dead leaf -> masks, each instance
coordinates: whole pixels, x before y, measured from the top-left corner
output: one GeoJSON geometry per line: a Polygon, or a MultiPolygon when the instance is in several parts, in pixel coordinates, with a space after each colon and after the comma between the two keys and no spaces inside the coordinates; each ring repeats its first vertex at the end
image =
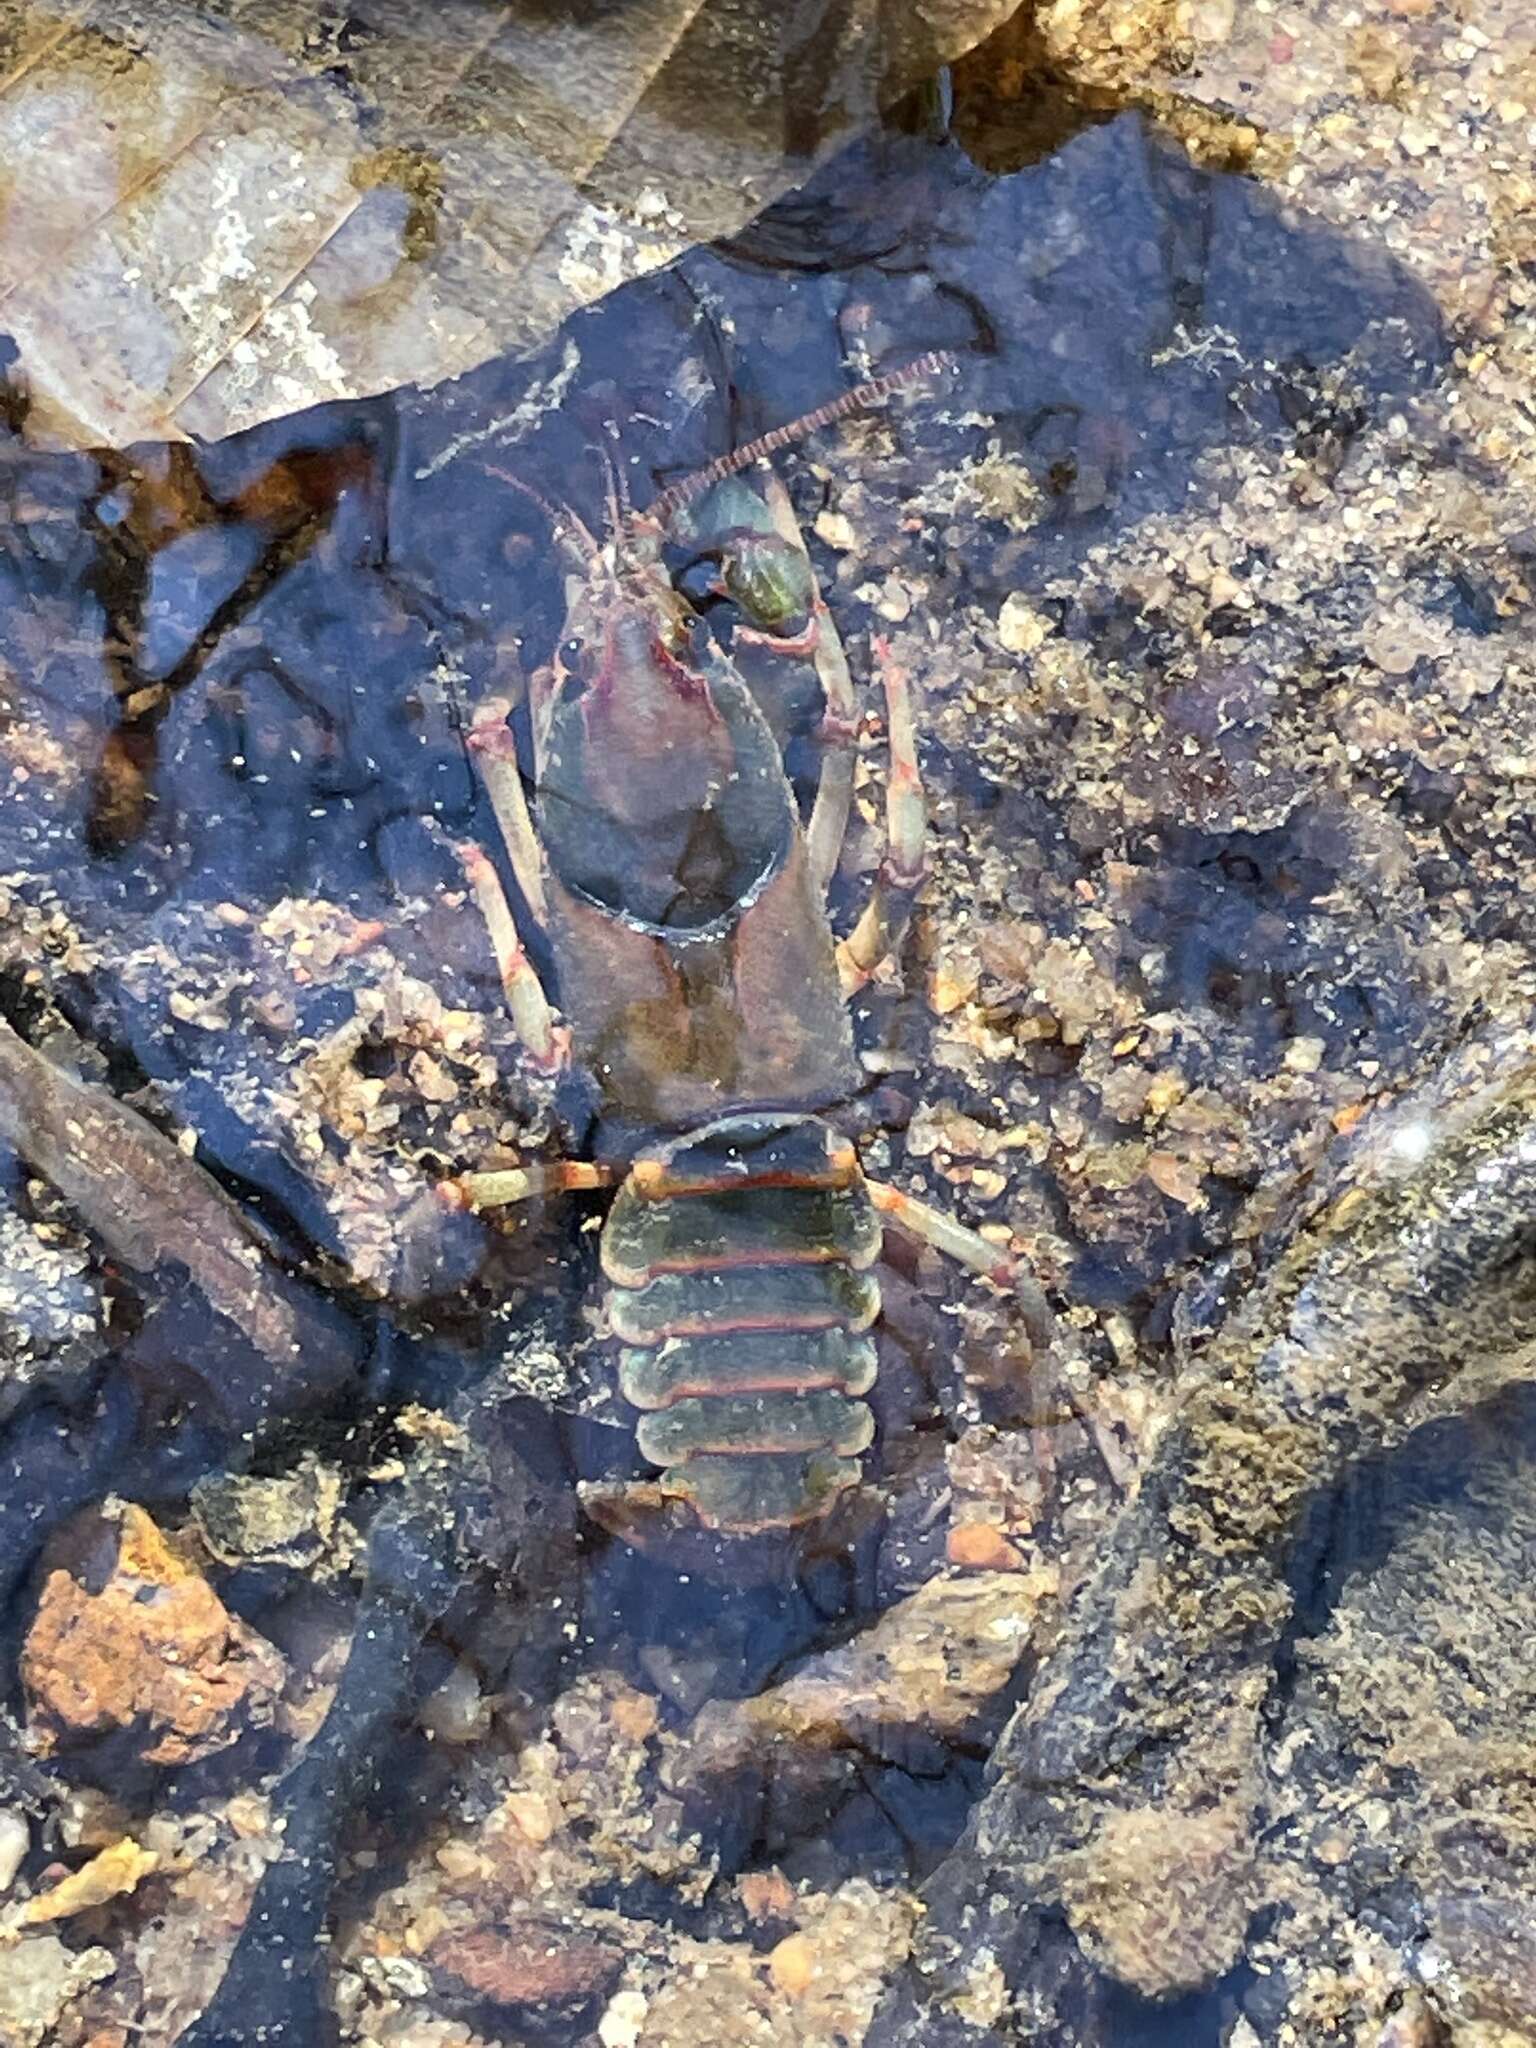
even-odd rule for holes
{"type": "Polygon", "coordinates": [[[39,446],[85,447],[220,436],[317,403],[455,376],[495,354],[538,346],[571,311],[703,240],[736,230],[888,100],[979,39],[1009,13],[1015,0],[868,0],[789,10],[750,0],[500,0],[360,0],[344,11],[306,0],[169,0],[130,9],[111,0],[0,0],[0,324],[16,341],[31,403],[27,434],[39,446]]]}

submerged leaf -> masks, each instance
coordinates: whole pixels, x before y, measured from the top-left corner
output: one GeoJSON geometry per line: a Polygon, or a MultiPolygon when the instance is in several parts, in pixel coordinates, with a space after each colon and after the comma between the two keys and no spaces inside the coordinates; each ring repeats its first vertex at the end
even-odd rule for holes
{"type": "Polygon", "coordinates": [[[0,0],[0,327],[14,338],[31,403],[28,436],[44,445],[94,446],[222,435],[316,403],[455,376],[496,353],[539,345],[570,311],[702,240],[733,231],[807,172],[833,141],[994,27],[1013,0],[858,1],[788,9],[742,0],[364,0],[344,12],[306,0],[157,0],[0,0]]]}

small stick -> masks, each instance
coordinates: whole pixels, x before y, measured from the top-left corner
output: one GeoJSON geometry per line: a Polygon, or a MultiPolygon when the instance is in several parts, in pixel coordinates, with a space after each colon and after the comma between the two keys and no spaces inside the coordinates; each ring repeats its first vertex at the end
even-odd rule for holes
{"type": "Polygon", "coordinates": [[[179,1263],[218,1315],[224,1316],[275,1369],[271,1380],[241,1382],[229,1358],[220,1358],[206,1377],[210,1390],[230,1415],[249,1422],[310,1395],[331,1393],[354,1368],[355,1352],[324,1305],[270,1259],[240,1208],[207,1172],[150,1123],[99,1086],[78,1080],[26,1044],[8,1025],[0,1021],[0,1139],[51,1182],[115,1256],[142,1273],[179,1263]]]}

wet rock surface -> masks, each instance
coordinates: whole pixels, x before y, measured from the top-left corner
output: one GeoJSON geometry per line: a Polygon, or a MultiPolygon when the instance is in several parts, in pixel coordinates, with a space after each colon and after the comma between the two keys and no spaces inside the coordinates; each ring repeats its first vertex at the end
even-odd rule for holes
{"type": "Polygon", "coordinates": [[[104,1947],[74,1952],[52,1934],[25,1938],[8,1953],[0,1998],[0,2036],[10,2048],[41,2048],[77,1991],[111,1974],[113,1958],[104,1947]]]}
{"type": "Polygon", "coordinates": [[[931,1901],[953,1945],[924,1933],[944,1988],[923,2021],[888,2005],[870,2038],[903,2040],[965,2020],[979,1938],[1015,1911],[991,2023],[1005,2040],[1029,2010],[1049,2038],[1112,2037],[1112,2023],[1050,1929],[1052,1901],[1094,1969],[1148,1999],[1206,1988],[1248,2041],[1522,2039],[1533,2024],[1528,1948],[1529,1680],[1523,1646],[1531,1621],[1529,1479],[1533,1401],[1524,1389],[1465,1419],[1427,1429],[1391,1462],[1363,1470],[1330,1504],[1329,1576],[1316,1583],[1288,1665],[1262,1718],[1253,1688],[1197,1739],[1171,1745],[1155,1775],[1129,1767],[1029,1798],[1008,1745],[998,1755],[998,1788],[980,1808],[976,1838],[957,1851],[931,1901]],[[1002,1848],[1003,1816],[1034,1836],[1002,1848]]]}
{"type": "Polygon", "coordinates": [[[1366,1554],[1351,1570],[1340,1564],[1338,1595],[1323,1625],[1300,1646],[1294,1689],[1270,1755],[1268,1805],[1278,1825],[1264,1859],[1266,1892],[1284,1903],[1261,1945],[1264,1954],[1306,1956],[1309,1966],[1278,1964],[1293,2016],[1356,2024],[1429,1991],[1452,2029],[1477,2024],[1528,2032],[1536,2023],[1528,1937],[1531,1689],[1527,1654],[1533,1532],[1527,1497],[1534,1411],[1524,1393],[1457,1425],[1430,1431],[1399,1473],[1385,1535],[1347,1529],[1358,1495],[1343,1501],[1345,1559],[1353,1537],[1366,1554]],[[1345,1960],[1352,1936],[1366,1946],[1372,1966],[1356,1975],[1345,1960]],[[1505,1455],[1487,1460],[1488,1434],[1497,1434],[1505,1455]]]}

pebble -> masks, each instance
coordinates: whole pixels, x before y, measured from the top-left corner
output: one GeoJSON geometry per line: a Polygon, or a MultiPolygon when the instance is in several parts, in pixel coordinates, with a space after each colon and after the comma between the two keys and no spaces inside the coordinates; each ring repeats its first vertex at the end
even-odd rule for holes
{"type": "Polygon", "coordinates": [[[995,1571],[1015,1571],[1023,1569],[1024,1561],[1020,1553],[996,1524],[984,1522],[961,1523],[950,1530],[947,1541],[947,1560],[956,1567],[995,1571]]]}
{"type": "Polygon", "coordinates": [[[1319,1036],[1298,1036],[1288,1043],[1283,1058],[1283,1064],[1287,1070],[1299,1073],[1315,1073],[1322,1065],[1327,1051],[1326,1042],[1319,1036]]]}
{"type": "Polygon", "coordinates": [[[512,2010],[574,2006],[604,1990],[622,1970],[623,1956],[605,1942],[564,1935],[558,1922],[534,1916],[517,1915],[483,1927],[442,1931],[430,1943],[426,1954],[432,1982],[451,1997],[465,1997],[512,2010]]]}
{"type": "Polygon", "coordinates": [[[856,543],[856,537],[851,523],[845,515],[831,510],[823,510],[815,520],[815,533],[826,545],[842,552],[852,551],[856,543]]]}
{"type": "Polygon", "coordinates": [[[648,2001],[643,1994],[635,1990],[621,1990],[612,1997],[598,2023],[597,2034],[603,2048],[637,2048],[648,2009],[648,2001]]]}
{"type": "Polygon", "coordinates": [[[808,1989],[815,1974],[817,1957],[814,1941],[802,1931],[786,1936],[770,1953],[768,1963],[770,1975],[777,1989],[789,1997],[799,1997],[808,1989]]]}
{"type": "Polygon", "coordinates": [[[418,1722],[434,1737],[448,1743],[467,1743],[482,1739],[490,1724],[491,1708],[483,1693],[476,1673],[470,1664],[458,1662],[445,1681],[423,1700],[418,1710],[418,1722]]]}
{"type": "Polygon", "coordinates": [[[206,1578],[174,1551],[144,1509],[126,1503],[75,1525],[83,1553],[79,1578],[64,1569],[49,1572],[22,1653],[31,1740],[39,1754],[132,1729],[136,1753],[146,1762],[176,1766],[201,1759],[234,1743],[247,1727],[268,1725],[287,1667],[276,1649],[226,1610],[206,1578]]]}
{"type": "Polygon", "coordinates": [[[30,1846],[30,1831],[24,1818],[16,1811],[0,1809],[0,1896],[8,1891],[13,1882],[30,1846]]]}
{"type": "Polygon", "coordinates": [[[1019,654],[1029,653],[1046,639],[1052,628],[1023,594],[1015,592],[1005,599],[998,616],[997,626],[1000,643],[1006,651],[1019,654]]]}

